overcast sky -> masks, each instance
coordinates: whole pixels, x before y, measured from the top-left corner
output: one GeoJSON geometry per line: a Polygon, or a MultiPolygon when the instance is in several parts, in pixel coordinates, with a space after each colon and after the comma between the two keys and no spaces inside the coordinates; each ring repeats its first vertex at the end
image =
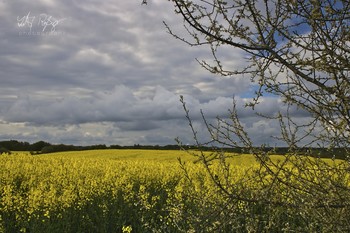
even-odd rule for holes
{"type": "MultiPolygon", "coordinates": [[[[279,132],[276,124],[256,117],[254,113],[242,107],[253,92],[249,77],[239,77],[225,78],[212,75],[202,68],[195,59],[212,59],[208,49],[204,47],[190,47],[167,33],[162,21],[166,21],[173,30],[183,35],[182,19],[174,14],[171,2],[163,0],[149,0],[148,5],[141,5],[141,0],[118,1],[114,0],[41,0],[34,1],[20,0],[0,0],[0,140],[12,139],[31,142],[42,140],[52,143],[60,143],[80,145],[99,144],[117,144],[121,145],[146,144],[175,144],[174,138],[178,137],[185,143],[193,143],[192,138],[179,98],[180,94],[184,96],[199,131],[204,126],[199,120],[199,109],[203,110],[209,120],[214,119],[217,115],[225,116],[232,103],[232,96],[235,95],[247,129],[258,142],[272,143],[270,136],[279,132]]],[[[232,49],[223,55],[227,64],[233,67],[244,66],[244,54],[232,49]]],[[[283,108],[277,98],[270,97],[263,100],[259,110],[272,114],[283,108]]]]}

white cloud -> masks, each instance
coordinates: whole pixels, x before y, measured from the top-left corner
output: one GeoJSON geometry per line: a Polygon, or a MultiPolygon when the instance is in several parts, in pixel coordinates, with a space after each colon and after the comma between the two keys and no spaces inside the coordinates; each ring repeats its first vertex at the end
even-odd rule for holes
{"type": "Polygon", "coordinates": [[[83,49],[78,52],[74,57],[73,59],[77,61],[77,62],[81,62],[89,64],[90,63],[94,64],[99,63],[105,65],[111,65],[113,64],[113,60],[109,54],[107,53],[101,52],[96,50],[92,48],[86,48],[88,49],[83,49]]]}

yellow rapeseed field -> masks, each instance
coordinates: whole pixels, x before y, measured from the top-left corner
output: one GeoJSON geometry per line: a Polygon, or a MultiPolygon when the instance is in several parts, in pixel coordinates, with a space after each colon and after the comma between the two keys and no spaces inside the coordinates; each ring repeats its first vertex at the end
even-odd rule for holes
{"type": "MultiPolygon", "coordinates": [[[[208,201],[216,194],[211,180],[205,173],[201,165],[192,163],[194,158],[181,151],[131,150],[92,150],[79,152],[66,152],[38,155],[31,155],[23,153],[0,156],[1,169],[0,174],[0,232],[119,232],[123,231],[144,232],[165,229],[172,229],[185,230],[192,228],[186,222],[187,214],[183,210],[196,212],[196,202],[202,202],[208,199],[207,208],[211,208],[215,204],[208,201]],[[193,185],[186,178],[177,159],[178,157],[187,162],[186,169],[198,178],[193,185]]],[[[240,179],[239,174],[243,174],[243,160],[237,157],[237,170],[235,179],[240,179]]]]}
{"type": "MultiPolygon", "coordinates": [[[[300,219],[305,217],[307,212],[286,212],[285,208],[273,209],[273,214],[270,206],[248,201],[258,199],[263,195],[276,195],[270,200],[285,201],[292,204],[297,200],[287,187],[283,186],[272,189],[266,189],[270,178],[266,176],[263,181],[253,174],[261,168],[252,155],[234,155],[230,160],[229,174],[217,162],[212,165],[210,175],[202,164],[197,162],[198,158],[181,151],[155,150],[93,150],[77,152],[65,152],[37,155],[22,153],[0,156],[0,233],[11,232],[82,232],[222,232],[242,232],[261,227],[262,223],[273,229],[278,229],[282,226],[269,225],[269,221],[280,221],[281,225],[294,223],[297,227],[302,223],[308,226],[309,223],[303,223],[300,219]],[[229,191],[234,198],[230,199],[225,198],[225,191],[229,191]],[[238,231],[230,231],[235,227],[238,231]],[[177,158],[181,158],[181,164],[177,158]]],[[[298,178],[283,175],[279,179],[286,180],[298,178]]],[[[295,185],[302,185],[303,180],[296,179],[295,185]]],[[[276,156],[272,159],[277,162],[282,157],[276,156]]],[[[329,182],[339,182],[332,178],[329,182]]],[[[310,221],[314,221],[310,216],[310,221]]]]}

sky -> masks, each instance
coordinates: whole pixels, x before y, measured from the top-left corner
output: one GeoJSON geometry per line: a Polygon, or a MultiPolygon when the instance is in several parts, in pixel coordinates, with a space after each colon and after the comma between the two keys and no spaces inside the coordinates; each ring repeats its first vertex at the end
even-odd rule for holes
{"type": "MultiPolygon", "coordinates": [[[[141,5],[141,0],[120,1],[112,0],[39,0],[35,1],[13,0],[0,0],[0,140],[15,140],[33,142],[43,140],[48,142],[81,145],[103,144],[110,145],[159,145],[176,144],[174,139],[178,137],[186,144],[193,144],[193,138],[180,101],[180,95],[183,95],[194,121],[194,125],[203,139],[207,138],[200,116],[201,108],[209,122],[213,121],[217,116],[227,116],[228,109],[232,108],[232,97],[235,96],[239,112],[248,132],[257,143],[276,143],[270,136],[279,134],[278,124],[260,118],[252,111],[243,107],[255,91],[249,77],[236,76],[227,78],[211,74],[200,66],[195,59],[212,61],[210,50],[206,47],[191,47],[171,36],[163,24],[164,20],[176,34],[185,35],[180,16],[175,15],[172,3],[164,0],[150,0],[147,5],[141,5]]],[[[246,61],[242,52],[232,48],[222,53],[222,57],[230,67],[243,67],[246,61]]],[[[284,108],[277,96],[263,98],[258,110],[266,114],[273,114],[284,108]]]]}

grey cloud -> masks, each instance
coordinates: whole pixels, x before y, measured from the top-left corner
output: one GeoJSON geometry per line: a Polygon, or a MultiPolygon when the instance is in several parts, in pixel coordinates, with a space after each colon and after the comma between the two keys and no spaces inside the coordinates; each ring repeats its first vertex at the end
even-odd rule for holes
{"type": "MultiPolygon", "coordinates": [[[[152,97],[141,99],[135,95],[135,91],[125,86],[116,86],[112,91],[99,91],[88,94],[88,91],[85,96],[77,96],[69,95],[64,97],[50,96],[45,92],[38,94],[36,98],[26,95],[19,96],[13,104],[5,113],[4,120],[12,122],[26,122],[36,124],[56,125],[59,124],[75,124],[91,122],[109,121],[113,122],[118,121],[122,121],[129,122],[143,120],[166,120],[184,118],[184,113],[181,104],[179,101],[179,96],[160,86],[156,87],[152,97]]],[[[199,113],[201,109],[207,117],[212,118],[219,116],[227,115],[228,109],[232,109],[232,98],[226,97],[218,97],[207,102],[202,103],[193,96],[185,95],[185,101],[187,106],[194,118],[199,119],[199,113]]],[[[256,110],[267,115],[272,115],[282,110],[281,105],[276,98],[265,98],[256,110]]],[[[255,116],[255,112],[243,107],[247,99],[237,98],[237,104],[240,113],[244,118],[255,116]]]]}
{"type": "MultiPolygon", "coordinates": [[[[175,143],[174,138],[179,137],[185,143],[193,143],[193,138],[185,118],[185,114],[179,101],[178,96],[161,87],[156,88],[152,98],[138,99],[129,88],[123,86],[115,88],[113,92],[104,92],[92,93],[90,97],[71,97],[54,101],[35,101],[21,97],[7,113],[5,121],[20,122],[11,124],[22,124],[21,128],[33,132],[29,138],[33,140],[42,136],[54,142],[61,141],[82,144],[88,142],[112,144],[132,144],[139,143],[170,144],[175,143]]],[[[232,98],[221,97],[202,104],[196,99],[191,96],[184,97],[195,127],[199,131],[200,137],[203,141],[210,141],[209,135],[205,133],[205,127],[198,111],[202,109],[208,121],[215,123],[215,116],[227,117],[227,111],[232,105],[232,98]]],[[[265,144],[267,137],[272,145],[274,141],[271,136],[278,136],[280,132],[277,122],[270,121],[257,117],[253,111],[249,111],[244,108],[245,99],[237,99],[238,112],[246,111],[241,119],[247,130],[252,135],[255,142],[265,144]]],[[[262,101],[261,109],[266,109],[270,113],[284,110],[277,105],[269,105],[277,100],[262,101]]],[[[25,138],[18,132],[16,138],[25,138]]]]}
{"type": "Polygon", "coordinates": [[[4,114],[4,120],[11,122],[23,122],[32,123],[37,125],[41,124],[48,125],[71,124],[75,124],[91,122],[110,121],[131,121],[143,119],[154,120],[159,120],[175,118],[180,116],[181,109],[179,106],[178,97],[170,92],[161,87],[156,88],[153,99],[138,99],[130,88],[123,86],[116,86],[112,91],[108,92],[102,91],[91,94],[91,96],[83,97],[70,96],[49,98],[46,96],[37,97],[36,99],[26,95],[20,96],[4,114]]]}
{"type": "MultiPolygon", "coordinates": [[[[135,95],[135,91],[125,86],[116,86],[113,90],[108,92],[102,91],[92,93],[81,91],[81,96],[69,96],[58,98],[55,96],[47,96],[44,98],[39,95],[35,98],[24,95],[19,97],[16,101],[3,115],[6,122],[24,123],[28,126],[35,127],[42,126],[59,128],[63,136],[71,124],[73,127],[69,129],[74,133],[69,135],[80,135],[81,138],[88,139],[95,142],[97,136],[94,136],[94,130],[87,134],[80,132],[80,128],[74,128],[74,125],[78,126],[86,124],[94,124],[99,125],[102,121],[106,124],[113,123],[113,127],[115,132],[141,133],[136,138],[147,140],[141,136],[164,134],[163,138],[182,136],[187,141],[189,137],[180,132],[191,133],[186,130],[188,124],[185,119],[185,113],[179,101],[179,96],[160,86],[155,88],[152,97],[141,99],[135,95]],[[171,125],[173,129],[168,128],[171,125]]],[[[189,95],[185,95],[186,106],[190,111],[190,115],[196,124],[196,128],[203,130],[204,126],[200,115],[200,110],[202,110],[207,120],[211,122],[218,116],[224,118],[228,117],[228,109],[232,108],[232,98],[226,97],[221,97],[202,103],[197,99],[189,95]]],[[[255,112],[243,106],[248,99],[236,98],[238,111],[241,116],[242,121],[246,126],[248,131],[262,140],[266,139],[266,135],[276,135],[280,132],[276,123],[257,117],[255,112]]],[[[273,115],[280,111],[284,111],[277,98],[265,98],[257,108],[259,112],[268,115],[273,115]]],[[[106,137],[114,132],[106,129],[101,132],[106,137]]],[[[298,117],[298,111],[290,112],[298,117]]],[[[43,95],[48,93],[44,91],[43,95]]]]}
{"type": "Polygon", "coordinates": [[[120,130],[129,131],[145,131],[152,130],[156,129],[160,127],[158,123],[148,120],[139,120],[141,121],[131,122],[123,122],[121,121],[115,124],[120,130]]]}
{"type": "MultiPolygon", "coordinates": [[[[193,118],[199,128],[205,127],[200,121],[200,108],[211,121],[217,116],[227,116],[227,109],[232,108],[232,95],[236,96],[240,112],[248,128],[267,132],[267,128],[276,129],[275,125],[256,124],[258,121],[254,112],[243,108],[245,100],[242,96],[250,96],[251,86],[249,77],[221,78],[207,72],[196,62],[194,58],[212,60],[208,48],[192,48],[173,38],[167,33],[162,21],[165,20],[175,32],[183,33],[180,17],[173,14],[172,4],[167,1],[153,0],[147,7],[141,6],[139,1],[91,0],[58,1],[54,0],[29,1],[19,0],[2,0],[0,4],[0,25],[3,32],[0,37],[0,132],[8,132],[0,135],[2,139],[13,138],[23,140],[47,140],[51,142],[84,144],[103,143],[119,144],[148,143],[174,143],[173,138],[178,136],[189,142],[192,138],[178,96],[183,95],[193,118]],[[28,12],[37,17],[43,13],[48,14],[60,19],[66,18],[56,27],[58,35],[20,35],[26,28],[17,26],[17,17],[25,16],[28,12]]],[[[219,54],[226,60],[225,65],[232,67],[241,67],[244,63],[239,52],[223,49],[219,54]]],[[[273,114],[280,110],[286,111],[276,98],[266,98],[258,109],[265,113],[273,114]]],[[[40,31],[40,25],[36,24],[31,30],[40,31]]],[[[305,115],[293,109],[293,114],[305,115]]]]}

